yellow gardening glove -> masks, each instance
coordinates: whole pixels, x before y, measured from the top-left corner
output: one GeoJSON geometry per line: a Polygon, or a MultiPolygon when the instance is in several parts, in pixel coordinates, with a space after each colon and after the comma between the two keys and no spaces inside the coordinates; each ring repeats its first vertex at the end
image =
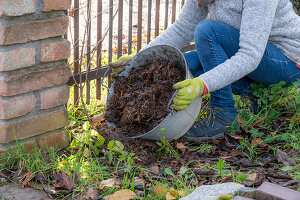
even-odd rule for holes
{"type": "Polygon", "coordinates": [[[204,91],[204,87],[205,87],[203,82],[199,77],[192,79],[187,79],[183,81],[176,83],[173,87],[176,89],[180,89],[173,100],[173,104],[170,107],[170,108],[178,111],[183,110],[196,98],[202,95],[204,91]]]}
{"type": "Polygon", "coordinates": [[[121,56],[117,61],[113,63],[109,63],[109,65],[112,69],[111,77],[112,76],[114,78],[118,77],[118,74],[125,70],[125,66],[131,59],[133,57],[137,54],[135,53],[131,53],[133,54],[121,56]]]}

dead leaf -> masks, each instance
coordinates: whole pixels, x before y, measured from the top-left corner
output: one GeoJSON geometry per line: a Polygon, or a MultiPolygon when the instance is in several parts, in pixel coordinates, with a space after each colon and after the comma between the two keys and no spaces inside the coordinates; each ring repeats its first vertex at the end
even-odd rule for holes
{"type": "Polygon", "coordinates": [[[228,159],[234,156],[220,156],[219,159],[224,159],[222,160],[228,159]]]}
{"type": "Polygon", "coordinates": [[[87,148],[85,148],[84,153],[84,157],[86,158],[90,158],[91,154],[90,150],[87,148]]]}
{"type": "Polygon", "coordinates": [[[296,121],[297,117],[294,115],[290,120],[291,123],[294,123],[296,121]]]}
{"type": "Polygon", "coordinates": [[[230,136],[235,139],[239,140],[243,140],[244,138],[244,136],[243,135],[239,135],[231,134],[230,136]]]}
{"type": "Polygon", "coordinates": [[[82,117],[86,115],[81,111],[79,110],[76,110],[75,113],[77,116],[82,117]]]}
{"type": "Polygon", "coordinates": [[[257,173],[252,173],[247,176],[247,181],[251,181],[254,182],[255,181],[257,177],[257,173]]]}
{"type": "Polygon", "coordinates": [[[110,178],[112,179],[103,180],[97,188],[100,190],[104,189],[105,188],[109,188],[114,187],[118,185],[118,181],[114,178],[110,178]]]}
{"type": "Polygon", "coordinates": [[[187,149],[189,148],[182,143],[177,143],[176,146],[178,149],[184,153],[186,150],[187,149]]]}
{"type": "Polygon", "coordinates": [[[244,120],[241,115],[238,115],[238,120],[239,124],[244,124],[244,120]]]}
{"type": "Polygon", "coordinates": [[[251,147],[252,145],[255,149],[259,144],[264,144],[264,141],[260,138],[253,138],[251,142],[251,147]]]}
{"type": "Polygon", "coordinates": [[[136,177],[134,179],[134,185],[143,185],[144,184],[144,180],[140,179],[142,178],[136,177]]]}
{"type": "Polygon", "coordinates": [[[177,199],[176,196],[174,196],[171,192],[167,192],[166,196],[166,200],[172,200],[177,199]]]}
{"type": "Polygon", "coordinates": [[[109,200],[112,195],[109,195],[102,198],[104,200],[109,200]]]}
{"type": "Polygon", "coordinates": [[[163,186],[159,185],[154,187],[154,192],[156,196],[160,196],[164,195],[168,192],[167,188],[166,188],[163,186]]]}
{"type": "Polygon", "coordinates": [[[278,162],[281,163],[282,163],[287,166],[292,166],[296,165],[295,161],[294,161],[288,156],[286,152],[284,152],[279,149],[277,149],[276,152],[276,157],[278,162]]]}
{"type": "Polygon", "coordinates": [[[73,180],[73,177],[71,173],[70,178],[67,178],[69,177],[65,174],[67,173],[62,172],[61,174],[62,182],[61,186],[65,189],[69,190],[69,191],[73,190],[73,189],[76,185],[73,180]]]}
{"type": "Polygon", "coordinates": [[[160,170],[158,166],[156,165],[151,167],[150,166],[150,170],[155,173],[158,174],[160,170]]]}
{"type": "Polygon", "coordinates": [[[132,199],[137,196],[136,193],[133,192],[133,191],[126,189],[124,189],[116,192],[112,195],[111,196],[109,199],[110,200],[128,200],[132,199]]]}
{"type": "Polygon", "coordinates": [[[89,188],[88,189],[88,190],[85,195],[85,198],[95,200],[99,197],[99,194],[95,187],[91,187],[89,188]]]}
{"type": "Polygon", "coordinates": [[[184,193],[184,192],[185,191],[181,190],[178,191],[173,188],[170,188],[166,196],[166,200],[169,192],[170,194],[171,192],[170,198],[172,198],[172,196],[176,198],[174,199],[177,199],[177,197],[183,197],[184,193]]]}
{"type": "Polygon", "coordinates": [[[102,114],[94,115],[92,119],[93,124],[94,123],[98,123],[96,122],[100,123],[105,121],[105,118],[103,112],[102,114]]]}
{"type": "Polygon", "coordinates": [[[268,133],[274,136],[278,133],[275,132],[270,132],[268,133]]]}
{"type": "Polygon", "coordinates": [[[22,183],[21,187],[23,188],[28,187],[29,187],[29,181],[33,178],[31,177],[32,173],[33,172],[27,172],[24,176],[22,180],[23,180],[22,183]]]}

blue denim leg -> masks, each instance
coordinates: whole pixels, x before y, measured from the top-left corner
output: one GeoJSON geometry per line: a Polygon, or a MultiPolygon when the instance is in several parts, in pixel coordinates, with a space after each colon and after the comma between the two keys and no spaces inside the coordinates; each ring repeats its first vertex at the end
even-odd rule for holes
{"type": "MultiPolygon", "coordinates": [[[[239,38],[240,34],[238,30],[230,26],[211,20],[204,20],[197,25],[194,33],[195,41],[196,51],[191,52],[184,54],[188,65],[192,72],[196,76],[208,71],[221,64],[236,54],[239,49],[239,38]],[[198,58],[194,55],[197,54],[198,58]]],[[[271,43],[268,43],[263,57],[257,69],[245,77],[232,84],[211,93],[211,98],[210,103],[219,107],[228,106],[234,106],[234,101],[232,97],[232,93],[240,95],[248,94],[251,90],[250,86],[250,82],[255,81],[267,85],[277,83],[281,81],[286,81],[288,85],[300,78],[300,70],[296,65],[271,43]]]]}
{"type": "Polygon", "coordinates": [[[185,58],[187,65],[189,68],[191,72],[194,77],[197,77],[204,73],[203,67],[201,65],[196,51],[191,51],[183,54],[185,58]]]}

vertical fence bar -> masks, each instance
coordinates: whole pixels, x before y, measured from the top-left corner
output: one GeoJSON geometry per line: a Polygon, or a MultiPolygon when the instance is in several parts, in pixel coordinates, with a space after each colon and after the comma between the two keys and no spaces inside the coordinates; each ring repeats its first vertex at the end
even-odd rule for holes
{"type": "Polygon", "coordinates": [[[168,26],[168,21],[169,7],[169,0],[166,0],[165,5],[165,14],[164,29],[166,30],[168,26]]]}
{"type": "MultiPolygon", "coordinates": [[[[79,71],[79,0],[74,0],[74,53],[74,74],[77,74],[79,71]]],[[[74,86],[74,105],[78,105],[79,101],[79,88],[76,83],[74,86]]]]}
{"type": "Polygon", "coordinates": [[[129,0],[129,16],[128,31],[128,54],[129,56],[132,52],[132,17],[133,9],[132,11],[133,7],[133,0],[129,0]]]}
{"type": "MultiPolygon", "coordinates": [[[[113,0],[110,0],[109,7],[109,40],[108,55],[108,59],[109,63],[112,62],[112,52],[113,46],[112,48],[113,42],[113,15],[114,17],[113,10],[114,12],[113,6],[114,8],[113,0]]],[[[109,88],[111,84],[111,80],[109,75],[108,77],[108,84],[109,88]]]]}
{"type": "Polygon", "coordinates": [[[173,24],[176,18],[176,0],[172,0],[172,14],[171,23],[173,24]]]}
{"type": "MultiPolygon", "coordinates": [[[[91,0],[88,0],[87,3],[87,24],[88,28],[87,33],[87,70],[87,76],[89,76],[90,69],[90,65],[91,49],[91,0]]],[[[88,82],[89,78],[86,83],[86,104],[90,104],[90,84],[89,80],[88,82]]]]}
{"type": "Polygon", "coordinates": [[[112,60],[112,50],[113,34],[113,0],[110,0],[109,7],[109,45],[108,50],[109,54],[108,57],[108,61],[111,62],[112,60]]]}
{"type": "Polygon", "coordinates": [[[182,0],[181,2],[181,6],[182,8],[185,2],[185,0],[182,0]]]}
{"type": "Polygon", "coordinates": [[[142,42],[142,4],[143,0],[138,0],[138,25],[137,29],[138,27],[137,34],[137,52],[139,52],[141,48],[142,42]]]}
{"type": "Polygon", "coordinates": [[[155,11],[155,37],[158,36],[159,32],[159,22],[160,8],[160,0],[156,0],[156,4],[155,9],[156,13],[155,11]]]}
{"type": "MultiPolygon", "coordinates": [[[[101,68],[102,49],[102,0],[98,0],[97,3],[97,68],[101,68]]],[[[101,79],[97,79],[96,82],[96,98],[99,100],[101,100],[101,79]]]]}
{"type": "Polygon", "coordinates": [[[150,42],[151,38],[151,18],[152,4],[152,0],[148,0],[148,15],[147,30],[147,44],[150,42]]]}
{"type": "Polygon", "coordinates": [[[118,58],[122,56],[122,45],[123,33],[123,29],[122,31],[123,27],[123,0],[119,0],[118,11],[118,52],[117,56],[118,58]]]}

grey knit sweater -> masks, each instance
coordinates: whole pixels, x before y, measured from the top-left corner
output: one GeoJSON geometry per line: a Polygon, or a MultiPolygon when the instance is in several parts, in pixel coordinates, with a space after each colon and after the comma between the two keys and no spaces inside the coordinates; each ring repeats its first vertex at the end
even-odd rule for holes
{"type": "Polygon", "coordinates": [[[198,8],[196,0],[187,0],[177,20],[163,33],[149,44],[146,48],[150,46],[165,44],[173,46],[180,49],[189,43],[194,38],[194,30],[196,26],[201,20],[205,19],[208,13],[210,13],[211,19],[220,22],[230,25],[240,31],[239,51],[232,57],[225,62],[200,76],[207,88],[209,92],[217,90],[226,86],[240,79],[255,70],[258,66],[261,60],[265,50],[267,42],[272,43],[294,62],[300,65],[300,17],[293,11],[292,3],[288,0],[215,0],[215,3],[198,8]]]}

